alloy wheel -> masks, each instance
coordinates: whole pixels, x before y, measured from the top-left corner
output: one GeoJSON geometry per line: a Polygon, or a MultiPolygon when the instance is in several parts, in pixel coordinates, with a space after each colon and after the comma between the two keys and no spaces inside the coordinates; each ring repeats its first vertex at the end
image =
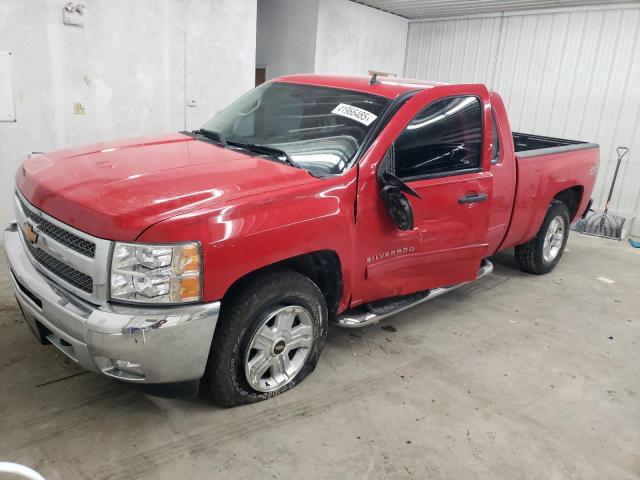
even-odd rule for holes
{"type": "Polygon", "coordinates": [[[250,386],[254,389],[261,392],[270,392],[278,389],[288,384],[300,372],[306,361],[313,343],[313,327],[311,314],[303,307],[296,305],[275,308],[265,316],[265,319],[255,332],[249,343],[246,351],[244,365],[246,378],[250,386]]]}

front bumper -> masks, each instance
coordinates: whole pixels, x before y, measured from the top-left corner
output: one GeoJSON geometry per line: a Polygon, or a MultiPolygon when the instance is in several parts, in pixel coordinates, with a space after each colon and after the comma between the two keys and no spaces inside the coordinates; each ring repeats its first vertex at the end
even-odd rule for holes
{"type": "Polygon", "coordinates": [[[181,382],[199,379],[203,375],[220,309],[220,302],[207,303],[172,307],[134,307],[111,304],[96,306],[77,297],[52,282],[37,270],[26,255],[17,230],[12,223],[4,233],[4,246],[13,289],[26,321],[41,342],[49,342],[56,346],[60,351],[86,369],[125,381],[152,384],[181,382]]]}

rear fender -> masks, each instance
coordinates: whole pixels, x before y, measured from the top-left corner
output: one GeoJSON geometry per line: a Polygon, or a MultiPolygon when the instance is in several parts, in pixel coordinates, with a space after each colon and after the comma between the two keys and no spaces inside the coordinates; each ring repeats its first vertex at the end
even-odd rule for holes
{"type": "Polygon", "coordinates": [[[532,239],[538,232],[551,202],[555,197],[565,202],[569,197],[566,191],[580,192],[580,198],[574,202],[575,193],[571,194],[571,202],[577,206],[569,205],[572,221],[576,220],[578,216],[586,207],[594,185],[599,155],[599,148],[591,148],[561,153],[520,158],[516,156],[518,181],[512,221],[509,230],[500,250],[525,243],[532,239]]]}

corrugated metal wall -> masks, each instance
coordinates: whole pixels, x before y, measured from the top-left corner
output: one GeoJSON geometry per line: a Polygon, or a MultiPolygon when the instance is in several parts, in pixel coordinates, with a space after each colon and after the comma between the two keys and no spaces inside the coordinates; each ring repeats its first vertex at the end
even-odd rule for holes
{"type": "Polygon", "coordinates": [[[594,196],[597,207],[604,204],[615,165],[615,146],[628,145],[631,151],[623,162],[611,206],[617,212],[636,215],[634,234],[640,233],[640,5],[617,8],[502,15],[482,18],[467,18],[416,22],[409,25],[405,72],[407,77],[449,82],[481,82],[500,93],[505,101],[514,130],[545,135],[598,142],[601,146],[601,165],[594,196]]]}

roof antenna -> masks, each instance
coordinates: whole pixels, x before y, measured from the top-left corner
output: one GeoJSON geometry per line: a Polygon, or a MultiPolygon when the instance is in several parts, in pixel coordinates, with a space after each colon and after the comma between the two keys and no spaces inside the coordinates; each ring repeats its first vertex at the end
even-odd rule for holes
{"type": "Polygon", "coordinates": [[[369,81],[369,85],[377,85],[381,83],[377,78],[377,72],[373,72],[371,77],[369,81]]]}

